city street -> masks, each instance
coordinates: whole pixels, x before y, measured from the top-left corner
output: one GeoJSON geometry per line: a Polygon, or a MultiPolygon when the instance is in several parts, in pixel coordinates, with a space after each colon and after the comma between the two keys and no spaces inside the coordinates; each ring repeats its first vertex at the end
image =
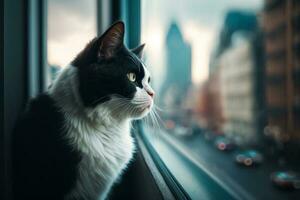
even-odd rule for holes
{"type": "MultiPolygon", "coordinates": [[[[278,167],[275,163],[263,162],[260,166],[252,167],[245,167],[237,165],[234,160],[235,151],[229,152],[224,152],[220,151],[214,146],[212,141],[208,141],[201,134],[197,134],[187,137],[180,137],[171,135],[168,133],[162,133],[161,139],[178,153],[182,154],[192,163],[198,167],[222,186],[232,193],[240,193],[237,196],[249,199],[300,199],[300,190],[295,190],[287,191],[276,188],[270,181],[270,176],[271,172],[279,170],[286,170],[288,169],[278,167]]],[[[163,154],[162,150],[160,147],[160,154],[163,154]]]]}

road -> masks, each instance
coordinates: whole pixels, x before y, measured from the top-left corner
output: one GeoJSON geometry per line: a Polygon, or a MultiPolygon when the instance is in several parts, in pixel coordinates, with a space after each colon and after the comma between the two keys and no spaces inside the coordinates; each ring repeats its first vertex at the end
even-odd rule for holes
{"type": "Polygon", "coordinates": [[[245,167],[237,165],[234,160],[235,151],[229,152],[223,152],[214,147],[213,142],[207,140],[200,134],[196,134],[187,137],[170,135],[170,133],[161,133],[160,139],[156,140],[153,145],[159,147],[159,154],[161,154],[163,160],[166,160],[168,167],[171,165],[176,165],[176,167],[172,166],[171,169],[174,168],[173,172],[177,174],[176,170],[180,170],[179,163],[171,163],[176,161],[170,160],[172,152],[164,147],[162,148],[163,145],[168,145],[174,151],[181,154],[199,169],[197,173],[201,173],[204,172],[228,191],[232,194],[236,193],[236,197],[239,199],[263,199],[261,200],[269,199],[276,200],[295,199],[300,199],[300,190],[284,191],[273,186],[270,180],[271,172],[279,170],[287,170],[279,167],[276,163],[266,162],[262,163],[260,166],[254,167],[245,167]],[[169,151],[166,153],[163,151],[169,151]],[[164,156],[165,153],[168,156],[164,156]]]}

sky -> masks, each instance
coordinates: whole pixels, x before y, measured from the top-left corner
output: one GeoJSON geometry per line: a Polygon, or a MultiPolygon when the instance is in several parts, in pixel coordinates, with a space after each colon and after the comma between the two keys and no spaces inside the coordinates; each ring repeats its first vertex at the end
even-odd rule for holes
{"type": "MultiPolygon", "coordinates": [[[[165,74],[165,36],[170,23],[173,19],[177,21],[183,33],[184,39],[191,44],[192,50],[192,80],[195,85],[200,84],[208,77],[208,71],[209,59],[214,48],[217,43],[217,38],[225,16],[228,10],[235,9],[257,12],[263,7],[263,0],[142,0],[142,43],[146,43],[146,62],[152,73],[156,89],[160,86],[165,74]]],[[[89,41],[96,36],[96,0],[48,0],[48,60],[49,64],[58,65],[62,67],[66,66],[89,41]]]]}
{"type": "Polygon", "coordinates": [[[183,33],[184,39],[192,45],[192,80],[195,85],[199,85],[208,78],[208,73],[209,59],[218,41],[218,36],[226,14],[230,10],[235,9],[248,11],[259,12],[263,5],[263,0],[162,0],[154,0],[148,1],[146,0],[142,2],[142,42],[146,42],[146,50],[147,60],[146,62],[157,80],[156,83],[156,87],[160,86],[165,75],[165,36],[170,23],[174,20],[177,21],[183,33]]]}
{"type": "Polygon", "coordinates": [[[72,60],[87,43],[96,36],[97,32],[96,27],[96,0],[48,0],[48,60],[49,64],[56,65],[63,67],[70,63],[72,60]]]}

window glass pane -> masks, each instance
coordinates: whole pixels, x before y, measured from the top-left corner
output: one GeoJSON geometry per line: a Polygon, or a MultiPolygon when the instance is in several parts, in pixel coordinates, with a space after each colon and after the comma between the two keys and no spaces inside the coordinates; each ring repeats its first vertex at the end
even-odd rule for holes
{"type": "MultiPolygon", "coordinates": [[[[160,129],[155,122],[145,128],[147,136],[171,171],[188,192],[195,198],[199,195],[210,195],[210,189],[202,185],[201,190],[192,184],[203,171],[237,197],[252,197],[256,199],[278,199],[299,198],[299,190],[286,192],[278,188],[299,188],[299,178],[294,173],[299,173],[300,167],[300,116],[299,107],[300,103],[299,78],[299,29],[296,21],[299,20],[299,2],[295,1],[257,0],[239,0],[229,1],[209,0],[163,1],[155,0],[149,1],[143,0],[142,5],[142,42],[146,43],[145,62],[152,74],[152,83],[156,91],[157,111],[161,116],[160,129]],[[175,157],[179,154],[200,170],[192,171],[188,175],[175,157]],[[288,184],[283,186],[281,180],[288,184]]],[[[212,195],[202,199],[213,198],[212,195]]]]}
{"type": "Polygon", "coordinates": [[[69,64],[72,60],[84,47],[92,38],[96,36],[96,0],[48,0],[48,51],[49,77],[51,81],[55,78],[58,70],[65,66],[69,64]]]}

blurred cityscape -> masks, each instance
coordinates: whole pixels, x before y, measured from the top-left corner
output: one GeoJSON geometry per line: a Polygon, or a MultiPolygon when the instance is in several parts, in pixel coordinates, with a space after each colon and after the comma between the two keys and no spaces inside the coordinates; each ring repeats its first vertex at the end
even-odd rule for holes
{"type": "Polygon", "coordinates": [[[262,151],[266,157],[278,159],[282,162],[289,162],[299,166],[300,162],[300,52],[300,32],[299,28],[300,16],[300,8],[296,1],[288,1],[266,0],[264,8],[259,14],[237,10],[230,10],[226,15],[219,36],[219,43],[210,58],[209,77],[200,87],[194,87],[191,80],[191,68],[192,52],[191,45],[184,39],[181,28],[175,20],[171,23],[166,35],[166,75],[165,80],[160,90],[159,104],[165,111],[162,116],[166,129],[176,135],[189,136],[198,132],[208,134],[212,137],[221,136],[227,138],[236,145],[243,148],[254,148],[262,151]]]}
{"type": "MultiPolygon", "coordinates": [[[[162,109],[161,116],[164,126],[160,140],[166,141],[170,146],[185,155],[189,155],[191,162],[196,163],[230,187],[237,193],[241,192],[251,199],[300,199],[300,193],[300,28],[300,2],[295,0],[265,0],[263,9],[257,13],[240,9],[231,9],[226,12],[221,28],[218,34],[218,43],[212,51],[209,61],[209,76],[199,85],[195,85],[192,80],[192,55],[196,56],[193,51],[192,44],[185,40],[183,35],[184,31],[179,22],[172,21],[167,30],[165,39],[166,55],[166,67],[165,78],[158,95],[157,103],[162,109]],[[291,189],[295,192],[285,193],[278,189],[291,189]]],[[[149,137],[162,156],[165,150],[161,146],[159,140],[149,137]]],[[[167,166],[171,165],[175,172],[181,169],[171,164],[176,161],[170,161],[167,166]]],[[[164,159],[167,163],[170,159],[168,153],[164,159]]],[[[151,133],[151,129],[146,130],[151,133]]]]}

